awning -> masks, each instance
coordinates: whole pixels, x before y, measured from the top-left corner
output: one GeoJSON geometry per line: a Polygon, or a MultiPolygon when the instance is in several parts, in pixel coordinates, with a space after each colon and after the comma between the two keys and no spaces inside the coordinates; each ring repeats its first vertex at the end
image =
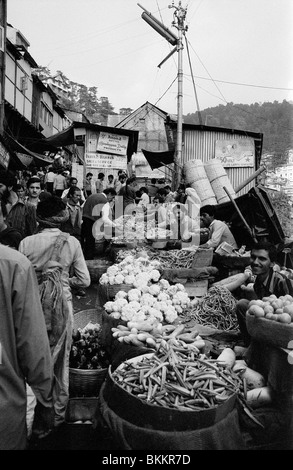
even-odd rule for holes
{"type": "Polygon", "coordinates": [[[21,144],[14,138],[9,135],[10,134],[5,133],[4,141],[6,142],[10,149],[16,156],[25,168],[33,161],[36,166],[46,166],[53,163],[53,159],[44,155],[33,152],[21,144]]]}
{"type": "Polygon", "coordinates": [[[76,144],[75,135],[74,129],[82,129],[91,130],[95,132],[106,132],[119,135],[129,136],[127,150],[128,161],[130,161],[132,154],[137,151],[138,139],[139,132],[137,131],[120,128],[104,126],[96,124],[76,121],[74,121],[68,128],[45,139],[38,144],[42,145],[45,149],[46,144],[57,147],[63,147],[69,145],[76,144]]]}
{"type": "Polygon", "coordinates": [[[142,149],[141,149],[150,166],[153,170],[158,168],[162,166],[166,166],[170,164],[174,163],[174,157],[175,151],[173,150],[161,152],[153,152],[142,149]]]}

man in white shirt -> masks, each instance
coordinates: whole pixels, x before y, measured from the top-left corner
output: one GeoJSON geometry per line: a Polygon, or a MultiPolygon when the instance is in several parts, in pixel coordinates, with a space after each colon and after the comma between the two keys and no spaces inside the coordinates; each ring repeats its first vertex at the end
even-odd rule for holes
{"type": "Polygon", "coordinates": [[[201,247],[204,247],[216,249],[221,243],[225,242],[232,246],[236,250],[238,247],[236,241],[231,231],[226,223],[220,220],[215,219],[215,206],[207,205],[200,208],[200,218],[204,226],[210,229],[209,235],[209,239],[206,243],[201,245],[201,247]]]}
{"type": "MultiPolygon", "coordinates": [[[[64,189],[61,195],[61,199],[67,198],[68,193],[71,187],[77,187],[78,183],[78,182],[77,178],[73,177],[70,177],[69,182],[69,187],[66,189],[64,189]]],[[[84,203],[86,199],[84,192],[80,189],[81,194],[80,201],[80,202],[81,207],[84,203]]]]}

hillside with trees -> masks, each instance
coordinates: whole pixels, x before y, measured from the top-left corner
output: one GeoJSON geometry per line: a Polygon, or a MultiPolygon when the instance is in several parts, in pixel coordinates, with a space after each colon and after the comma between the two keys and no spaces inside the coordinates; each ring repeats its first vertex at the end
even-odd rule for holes
{"type": "MultiPolygon", "coordinates": [[[[288,154],[288,150],[293,148],[293,103],[285,100],[282,103],[275,101],[274,102],[256,103],[250,105],[229,103],[226,105],[220,105],[216,107],[208,108],[201,112],[202,123],[210,126],[223,127],[254,132],[263,134],[263,153],[273,154],[273,158],[278,164],[285,163],[288,154]]],[[[184,123],[199,124],[198,112],[184,116],[184,123]]]]}

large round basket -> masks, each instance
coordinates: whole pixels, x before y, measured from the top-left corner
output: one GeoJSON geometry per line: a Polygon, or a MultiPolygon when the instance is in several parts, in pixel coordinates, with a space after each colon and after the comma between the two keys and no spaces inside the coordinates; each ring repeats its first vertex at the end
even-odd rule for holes
{"type": "MultiPolygon", "coordinates": [[[[69,367],[69,397],[94,397],[98,396],[101,387],[108,373],[108,368],[95,369],[91,370],[77,369],[69,367]]],[[[90,322],[102,324],[102,319],[101,312],[97,309],[90,309],[74,313],[73,324],[74,329],[83,328],[90,322]]]]}
{"type": "Polygon", "coordinates": [[[90,275],[92,283],[93,282],[98,282],[102,274],[106,272],[109,266],[110,267],[113,263],[113,262],[106,259],[96,259],[92,260],[86,260],[86,262],[90,275]]]}
{"type": "MultiPolygon", "coordinates": [[[[124,389],[112,376],[113,369],[110,365],[107,377],[101,391],[107,400],[108,406],[121,418],[135,425],[155,430],[166,431],[179,432],[210,427],[217,423],[227,416],[236,407],[236,392],[224,402],[216,406],[198,411],[190,410],[182,410],[150,404],[146,401],[135,396],[124,389]]],[[[139,362],[143,357],[152,355],[149,353],[126,361],[129,362],[139,362]]]]}
{"type": "Polygon", "coordinates": [[[287,324],[282,323],[262,317],[256,317],[246,312],[246,324],[248,332],[252,338],[256,340],[267,344],[276,347],[288,349],[293,349],[293,323],[287,324]]]}
{"type": "Polygon", "coordinates": [[[89,322],[102,324],[102,313],[100,309],[94,308],[95,309],[90,309],[84,310],[77,312],[73,315],[73,327],[75,330],[79,328],[84,328],[89,322]]]}

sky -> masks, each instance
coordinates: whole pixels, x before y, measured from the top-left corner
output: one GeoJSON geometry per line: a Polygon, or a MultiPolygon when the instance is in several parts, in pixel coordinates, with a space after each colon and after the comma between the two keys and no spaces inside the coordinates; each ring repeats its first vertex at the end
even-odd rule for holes
{"type": "Polygon", "coordinates": [[[7,22],[20,31],[30,43],[29,52],[39,65],[48,67],[53,75],[59,69],[72,81],[98,89],[98,97],[106,96],[117,114],[120,108],[136,109],[148,102],[171,114],[177,114],[178,108],[179,86],[183,113],[185,115],[227,103],[246,104],[293,100],[293,0],[193,0],[187,1],[169,0],[52,0],[7,0],[7,22]],[[144,10],[150,13],[178,37],[178,30],[172,23],[178,24],[176,15],[179,7],[185,12],[185,31],[182,38],[183,48],[181,54],[177,50],[168,58],[166,57],[175,48],[141,17],[144,10]],[[182,56],[183,81],[178,82],[178,60],[182,56]]]}

